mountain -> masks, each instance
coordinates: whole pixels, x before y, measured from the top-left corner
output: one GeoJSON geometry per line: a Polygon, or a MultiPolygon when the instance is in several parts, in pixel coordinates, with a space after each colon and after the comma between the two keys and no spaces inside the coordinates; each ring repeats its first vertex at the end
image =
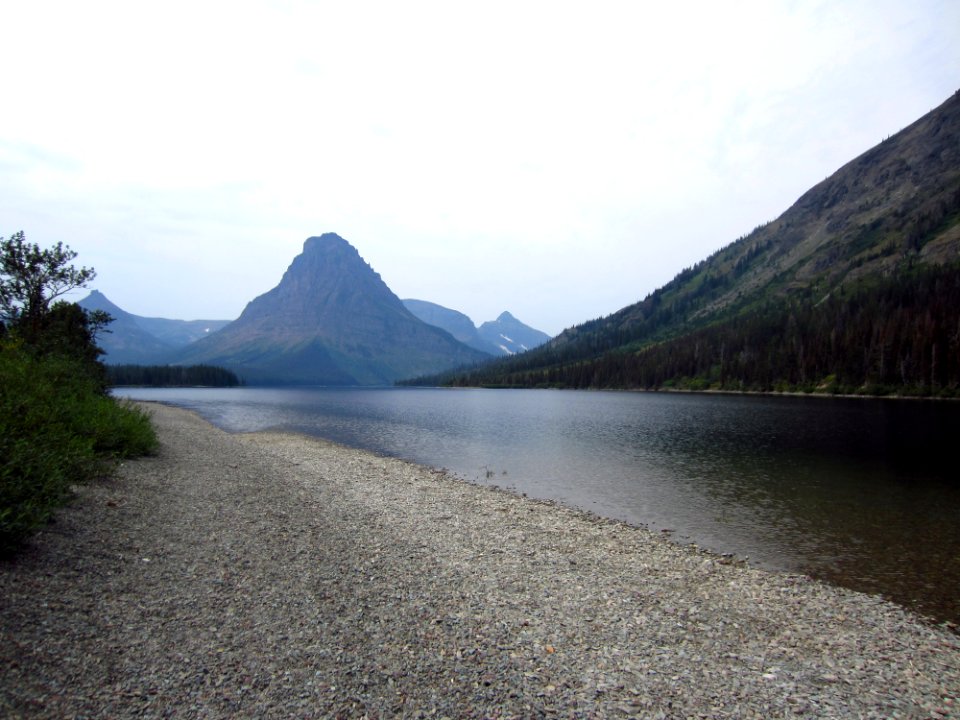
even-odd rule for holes
{"type": "Polygon", "coordinates": [[[448,333],[416,318],[347,241],[332,232],[305,240],[302,253],[295,258],[276,287],[250,302],[236,322],[180,351],[172,360],[178,364],[214,364],[234,370],[250,384],[378,385],[481,361],[491,357],[459,342],[448,333]]]}
{"type": "Polygon", "coordinates": [[[494,321],[484,322],[478,329],[478,334],[482,339],[500,349],[502,354],[511,355],[523,352],[541,345],[550,340],[549,335],[526,325],[518,320],[508,312],[504,312],[494,321]]]}
{"type": "Polygon", "coordinates": [[[115,319],[106,329],[98,335],[97,343],[106,352],[102,360],[109,364],[149,364],[172,351],[175,346],[158,338],[140,326],[138,317],[119,308],[104,295],[98,291],[94,291],[76,304],[89,311],[102,310],[110,314],[115,319]]]}
{"type": "Polygon", "coordinates": [[[816,391],[960,395],[960,112],[960,91],[935,110],[852,161],[805,193],[785,213],[684,271],[641,301],[608,316],[567,329],[552,341],[522,356],[495,362],[475,372],[445,378],[448,383],[482,385],[816,391]]]}
{"type": "Polygon", "coordinates": [[[139,326],[159,339],[176,347],[181,347],[187,345],[223,328],[231,322],[230,320],[194,320],[190,321],[161,318],[137,317],[139,326]]]}
{"type": "Polygon", "coordinates": [[[94,290],[77,304],[87,310],[102,310],[107,312],[115,319],[98,338],[98,343],[105,352],[104,361],[109,364],[151,364],[161,362],[175,350],[225,326],[230,321],[222,320],[202,320],[190,321],[143,317],[132,314],[115,305],[101,292],[94,290]]]}
{"type": "Polygon", "coordinates": [[[460,312],[430,302],[406,298],[403,303],[413,314],[423,321],[447,331],[458,340],[474,348],[495,356],[510,355],[525,351],[542,344],[550,339],[549,335],[524,324],[507,312],[502,313],[495,321],[485,322],[478,329],[468,316],[460,312]]]}
{"type": "Polygon", "coordinates": [[[430,325],[443,329],[459,341],[473,348],[489,354],[499,354],[486,342],[481,339],[472,320],[466,314],[430,302],[413,299],[403,299],[403,304],[410,312],[422,321],[430,325]]]}

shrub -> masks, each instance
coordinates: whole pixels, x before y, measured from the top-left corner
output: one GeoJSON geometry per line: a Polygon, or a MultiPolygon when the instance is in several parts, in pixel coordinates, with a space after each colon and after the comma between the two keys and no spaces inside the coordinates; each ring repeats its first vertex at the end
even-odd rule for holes
{"type": "Polygon", "coordinates": [[[0,555],[10,554],[29,535],[48,521],[54,510],[71,498],[71,486],[88,480],[107,470],[113,459],[150,453],[156,448],[157,440],[147,415],[137,408],[118,402],[100,392],[100,384],[83,361],[62,355],[36,355],[13,340],[0,340],[0,506],[0,555]]]}

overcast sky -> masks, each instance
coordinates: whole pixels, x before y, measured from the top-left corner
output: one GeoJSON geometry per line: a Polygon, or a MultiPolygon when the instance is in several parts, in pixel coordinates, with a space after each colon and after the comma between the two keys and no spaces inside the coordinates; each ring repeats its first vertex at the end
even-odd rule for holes
{"type": "Polygon", "coordinates": [[[669,281],[676,273],[784,211],[809,187],[960,90],[960,1],[834,2],[433,2],[119,2],[30,0],[0,6],[0,236],[20,230],[43,247],[62,240],[80,253],[76,263],[97,269],[94,287],[133,314],[191,319],[236,318],[249,300],[275,286],[307,237],[333,231],[349,240],[399,297],[429,300],[467,313],[478,324],[506,310],[547,333],[616,311],[669,281]]]}

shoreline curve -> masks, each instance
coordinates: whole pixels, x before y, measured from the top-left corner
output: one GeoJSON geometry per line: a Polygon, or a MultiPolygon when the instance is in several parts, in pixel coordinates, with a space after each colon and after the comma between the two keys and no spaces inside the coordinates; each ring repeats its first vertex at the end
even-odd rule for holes
{"type": "Polygon", "coordinates": [[[136,716],[147,717],[754,717],[956,717],[960,711],[960,638],[888,601],[791,575],[727,563],[723,557],[671,542],[653,531],[458,479],[423,466],[302,436],[270,433],[228,434],[184,409],[152,403],[148,407],[162,443],[157,456],[124,463],[112,477],[78,488],[78,498],[15,559],[0,564],[0,714],[10,717],[136,716]]]}

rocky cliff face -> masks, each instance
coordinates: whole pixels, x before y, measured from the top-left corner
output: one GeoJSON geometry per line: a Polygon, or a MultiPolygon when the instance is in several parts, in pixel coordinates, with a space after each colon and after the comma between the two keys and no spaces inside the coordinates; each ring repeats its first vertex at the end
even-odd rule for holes
{"type": "Polygon", "coordinates": [[[416,318],[347,241],[332,232],[308,239],[276,287],[250,302],[239,318],[219,332],[192,345],[174,359],[181,364],[208,363],[232,368],[252,383],[289,384],[376,385],[484,360],[488,356],[457,341],[449,334],[416,318]]]}

